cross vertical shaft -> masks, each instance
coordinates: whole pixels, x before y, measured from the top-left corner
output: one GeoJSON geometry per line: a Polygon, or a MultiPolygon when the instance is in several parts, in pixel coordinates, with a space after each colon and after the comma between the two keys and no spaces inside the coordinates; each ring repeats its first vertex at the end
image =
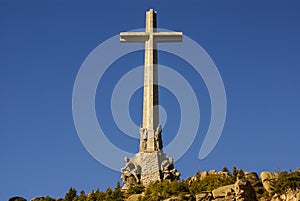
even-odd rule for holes
{"type": "Polygon", "coordinates": [[[158,98],[158,75],[157,62],[158,58],[157,53],[157,44],[154,40],[154,36],[153,34],[156,30],[156,12],[151,9],[151,10],[146,13],[146,33],[150,33],[149,38],[145,43],[144,72],[144,81],[143,116],[143,120],[142,127],[149,130],[153,130],[157,127],[159,123],[158,98]]]}
{"type": "Polygon", "coordinates": [[[142,125],[140,129],[140,152],[148,152],[161,151],[162,147],[161,128],[159,122],[159,111],[158,106],[159,102],[158,95],[158,70],[157,63],[158,65],[157,42],[182,42],[182,32],[157,32],[157,28],[156,13],[153,9],[146,12],[146,27],[145,32],[120,32],[120,42],[141,42],[145,43],[144,66],[144,85],[143,108],[143,116],[142,125]]]}

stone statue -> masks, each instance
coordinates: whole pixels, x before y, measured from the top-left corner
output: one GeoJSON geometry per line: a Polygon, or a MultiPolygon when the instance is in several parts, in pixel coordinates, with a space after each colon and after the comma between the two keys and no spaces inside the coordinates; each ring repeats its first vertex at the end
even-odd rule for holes
{"type": "Polygon", "coordinates": [[[148,134],[147,129],[143,128],[140,128],[139,133],[140,131],[141,146],[141,151],[145,151],[147,148],[147,142],[148,134]]]}
{"type": "Polygon", "coordinates": [[[155,137],[154,135],[155,139],[155,150],[158,151],[162,150],[162,146],[161,133],[162,131],[161,126],[159,123],[155,131],[155,137]]]}
{"type": "Polygon", "coordinates": [[[173,158],[169,158],[164,160],[161,162],[161,170],[164,170],[165,168],[169,169],[169,167],[173,165],[174,158],[173,160],[173,158]]]}
{"type": "Polygon", "coordinates": [[[121,178],[124,184],[124,185],[128,186],[131,183],[140,183],[140,176],[141,170],[140,166],[136,164],[133,160],[127,157],[124,158],[126,164],[124,168],[121,169],[122,173],[121,178]]]}
{"type": "Polygon", "coordinates": [[[173,158],[169,158],[164,160],[161,163],[161,171],[162,175],[161,176],[162,180],[169,180],[173,181],[175,180],[179,180],[180,174],[174,167],[173,161],[175,160],[173,158]]]}

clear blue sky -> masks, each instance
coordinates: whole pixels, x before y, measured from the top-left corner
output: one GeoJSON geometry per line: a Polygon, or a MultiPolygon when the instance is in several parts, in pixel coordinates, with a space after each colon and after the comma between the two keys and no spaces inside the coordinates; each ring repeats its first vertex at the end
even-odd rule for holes
{"type": "MultiPolygon", "coordinates": [[[[151,0],[111,1],[37,1],[30,0],[22,1],[0,0],[0,7],[0,169],[0,200],[5,200],[13,196],[23,196],[28,199],[39,196],[63,197],[71,186],[87,192],[97,188],[104,190],[109,186],[114,187],[121,174],[109,169],[102,165],[91,156],[81,143],[74,126],[72,112],[72,92],[75,79],[81,65],[89,53],[101,43],[120,32],[144,27],[145,10],[152,8],[158,11],[158,27],[180,31],[201,45],[208,53],[216,64],[224,82],[227,98],[227,116],[223,133],[217,145],[207,158],[199,160],[197,156],[210,120],[210,104],[207,90],[201,78],[195,75],[191,68],[180,60],[175,63],[172,55],[160,53],[159,58],[160,64],[170,66],[190,80],[191,85],[199,85],[202,92],[196,96],[200,98],[201,122],[199,132],[194,142],[186,154],[176,162],[176,167],[182,174],[182,179],[193,175],[198,170],[221,169],[225,166],[231,168],[235,165],[247,171],[270,171],[295,169],[300,167],[299,149],[300,131],[300,4],[298,0],[284,1],[200,1],[156,1],[151,0]]],[[[130,139],[116,128],[109,112],[110,105],[103,104],[102,100],[109,100],[112,88],[110,80],[116,81],[132,67],[143,64],[142,53],[138,52],[128,56],[127,61],[121,60],[115,63],[102,81],[105,87],[97,90],[96,107],[100,123],[105,121],[104,129],[111,132],[109,139],[120,148],[129,151],[137,151],[138,141],[130,139]]],[[[131,110],[132,119],[139,125],[141,121],[141,90],[132,99],[131,110]]],[[[168,91],[162,89],[160,98],[167,111],[178,111],[177,105],[168,91]]],[[[163,134],[166,144],[172,140],[172,132],[178,128],[178,118],[169,118],[163,134]]]]}

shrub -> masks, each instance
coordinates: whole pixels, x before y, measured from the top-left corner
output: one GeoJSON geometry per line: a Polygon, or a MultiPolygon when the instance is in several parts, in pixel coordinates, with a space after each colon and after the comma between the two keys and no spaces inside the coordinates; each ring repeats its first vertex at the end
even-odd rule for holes
{"type": "Polygon", "coordinates": [[[279,172],[278,177],[278,178],[271,181],[271,185],[272,185],[274,193],[281,194],[285,193],[289,190],[293,190],[300,189],[300,172],[298,171],[294,172],[279,172]]]}

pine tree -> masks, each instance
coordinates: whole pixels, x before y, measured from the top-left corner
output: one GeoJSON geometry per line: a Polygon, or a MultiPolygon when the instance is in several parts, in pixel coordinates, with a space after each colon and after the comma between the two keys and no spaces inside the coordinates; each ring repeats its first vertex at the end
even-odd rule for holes
{"type": "Polygon", "coordinates": [[[78,196],[78,201],[86,201],[87,197],[85,194],[86,193],[82,190],[80,193],[79,198],[78,196]]]}
{"type": "Polygon", "coordinates": [[[121,186],[119,181],[118,181],[114,190],[115,191],[113,191],[111,196],[112,200],[117,201],[122,201],[124,197],[123,192],[121,190],[121,186]]]}
{"type": "Polygon", "coordinates": [[[232,175],[234,179],[235,181],[238,175],[238,171],[239,172],[236,166],[234,166],[232,171],[232,175]]]}
{"type": "Polygon", "coordinates": [[[91,193],[88,194],[86,200],[87,201],[96,201],[97,199],[97,198],[96,194],[94,190],[92,190],[91,193]]]}
{"type": "Polygon", "coordinates": [[[76,189],[71,187],[72,188],[70,188],[68,193],[66,193],[64,200],[67,201],[72,201],[73,199],[78,197],[77,194],[77,193],[76,189]]]}
{"type": "Polygon", "coordinates": [[[222,170],[222,172],[225,172],[230,173],[228,168],[225,166],[224,166],[222,170]]]}
{"type": "Polygon", "coordinates": [[[237,178],[240,179],[244,179],[245,178],[245,174],[243,170],[244,169],[240,169],[238,172],[237,178]]]}

